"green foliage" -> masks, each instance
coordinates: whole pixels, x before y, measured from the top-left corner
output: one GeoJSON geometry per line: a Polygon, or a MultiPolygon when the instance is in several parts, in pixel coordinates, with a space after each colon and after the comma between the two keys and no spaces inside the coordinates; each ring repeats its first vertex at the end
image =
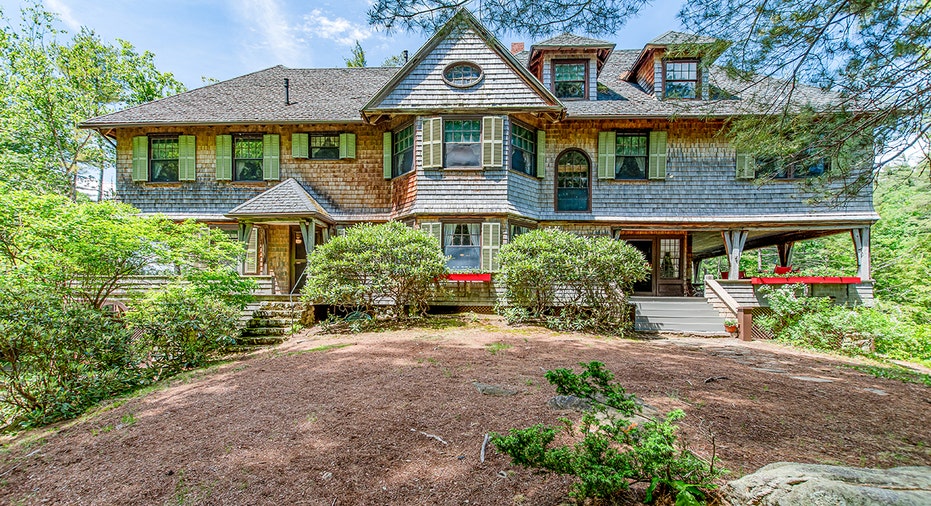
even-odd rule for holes
{"type": "Polygon", "coordinates": [[[131,345],[131,334],[108,314],[86,304],[62,302],[60,298],[25,279],[6,276],[0,280],[0,388],[0,414],[7,425],[16,420],[18,427],[28,427],[76,416],[98,401],[116,394],[142,383],[143,379],[138,375],[136,354],[131,345]]]}
{"type": "Polygon", "coordinates": [[[897,365],[879,366],[862,366],[856,365],[850,367],[855,370],[869,374],[879,378],[891,379],[908,383],[916,383],[931,387],[931,375],[923,373],[897,365]]]}
{"type": "Polygon", "coordinates": [[[581,363],[585,370],[578,374],[569,369],[558,369],[546,372],[546,377],[560,395],[572,395],[590,401],[592,408],[584,414],[578,426],[567,419],[562,419],[563,427],[549,427],[539,424],[523,429],[511,429],[507,435],[493,434],[492,441],[498,450],[510,456],[514,464],[577,477],[578,481],[573,484],[571,495],[581,502],[588,498],[612,498],[636,483],[649,483],[646,500],[650,502],[659,495],[668,494],[676,497],[676,504],[700,504],[704,499],[706,491],[715,488],[713,481],[723,473],[694,455],[678,441],[675,422],[685,416],[681,410],[670,412],[663,420],[650,420],[641,425],[629,419],[642,411],[635,399],[613,380],[613,374],[599,362],[581,363]],[[561,434],[572,440],[573,444],[553,445],[561,434]]]}
{"type": "Polygon", "coordinates": [[[393,320],[404,319],[412,315],[420,315],[425,312],[428,300],[437,294],[439,287],[438,280],[446,274],[446,260],[436,239],[421,230],[415,230],[397,221],[377,225],[361,224],[348,229],[343,234],[316,248],[308,259],[307,280],[302,293],[305,301],[332,305],[345,309],[357,310],[371,317],[384,316],[393,320]]]}
{"type": "Polygon", "coordinates": [[[538,321],[557,330],[585,330],[622,334],[629,326],[629,313],[626,299],[634,282],[645,279],[648,273],[645,259],[640,252],[625,242],[604,237],[586,238],[555,228],[535,230],[521,235],[500,249],[499,259],[506,286],[507,307],[500,310],[511,321],[538,321]]]}
{"type": "Polygon", "coordinates": [[[804,297],[802,285],[767,290],[767,297],[773,314],[757,319],[759,325],[771,331],[778,339],[794,345],[851,355],[861,355],[895,359],[931,361],[931,337],[907,319],[896,315],[893,311],[877,308],[837,306],[828,297],[804,297]]]}
{"type": "Polygon", "coordinates": [[[85,28],[70,38],[59,28],[56,16],[45,10],[39,2],[30,2],[22,9],[20,27],[13,27],[6,18],[0,18],[0,97],[0,125],[0,179],[18,189],[29,189],[40,193],[57,192],[76,198],[77,177],[82,168],[112,166],[115,159],[114,146],[92,130],[78,130],[79,123],[93,117],[183,91],[185,87],[169,73],[156,70],[153,53],[139,52],[127,41],[118,40],[116,45],[107,44],[95,33],[85,28]]]}
{"type": "Polygon", "coordinates": [[[351,51],[351,57],[344,59],[346,67],[353,68],[367,67],[367,63],[365,53],[359,41],[357,39],[354,46],[351,51]]]}
{"type": "Polygon", "coordinates": [[[234,343],[238,334],[237,325],[242,310],[239,306],[192,285],[186,284],[172,284],[161,290],[149,292],[126,317],[131,329],[138,334],[141,347],[149,353],[151,362],[150,367],[159,378],[191,368],[201,366],[216,358],[225,347],[234,343]]]}

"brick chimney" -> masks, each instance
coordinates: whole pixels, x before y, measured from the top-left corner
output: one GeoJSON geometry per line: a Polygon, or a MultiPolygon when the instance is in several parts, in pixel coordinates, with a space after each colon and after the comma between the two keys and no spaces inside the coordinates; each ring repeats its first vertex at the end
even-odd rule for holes
{"type": "Polygon", "coordinates": [[[524,42],[512,42],[511,47],[511,53],[513,54],[517,54],[525,50],[525,46],[524,42]]]}

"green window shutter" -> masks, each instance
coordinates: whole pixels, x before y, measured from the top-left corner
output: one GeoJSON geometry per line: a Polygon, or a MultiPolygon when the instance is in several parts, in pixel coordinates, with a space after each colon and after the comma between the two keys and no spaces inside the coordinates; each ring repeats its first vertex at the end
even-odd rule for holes
{"type": "Polygon", "coordinates": [[[216,180],[232,180],[232,135],[216,135],[216,180]]]}
{"type": "Polygon", "coordinates": [[[196,137],[192,135],[181,135],[178,140],[179,146],[179,180],[184,181],[196,181],[196,137]]]}
{"type": "Polygon", "coordinates": [[[541,179],[545,177],[546,169],[546,134],[544,130],[537,130],[537,141],[536,176],[541,179]]]}
{"type": "Polygon", "coordinates": [[[388,131],[383,133],[383,173],[384,179],[392,179],[392,167],[393,159],[392,155],[393,143],[393,137],[392,132],[388,131]]]}
{"type": "Polygon", "coordinates": [[[424,168],[442,168],[443,128],[442,118],[428,118],[423,120],[422,124],[423,150],[422,155],[424,168]]]}
{"type": "Polygon", "coordinates": [[[148,140],[147,136],[137,136],[132,138],[132,181],[137,182],[148,181],[148,140]]]}
{"type": "Polygon", "coordinates": [[[649,136],[649,179],[666,179],[667,152],[667,132],[663,131],[652,131],[649,136]]]}
{"type": "Polygon", "coordinates": [[[756,170],[754,155],[747,153],[738,151],[736,154],[736,179],[754,179],[756,170]]]}
{"type": "Polygon", "coordinates": [[[616,132],[610,131],[599,132],[598,155],[598,177],[601,179],[615,179],[616,139],[616,132]]]}
{"type": "Polygon", "coordinates": [[[500,223],[492,222],[482,223],[482,245],[481,268],[482,272],[493,272],[498,270],[498,252],[500,248],[501,240],[501,236],[500,223]]]}
{"type": "Polygon", "coordinates": [[[341,133],[339,137],[339,155],[340,159],[352,159],[356,158],[356,134],[352,133],[341,133]]]}
{"type": "Polygon", "coordinates": [[[291,140],[292,158],[309,158],[309,134],[305,133],[292,133],[291,140]]]}
{"type": "Polygon", "coordinates": [[[503,164],[503,118],[499,116],[487,116],[482,118],[482,163],[484,168],[501,168],[503,164]]]}
{"type": "Polygon", "coordinates": [[[442,242],[442,224],[438,222],[430,222],[428,223],[421,223],[420,228],[427,233],[437,239],[442,250],[443,245],[442,242]]]}
{"type": "Polygon", "coordinates": [[[280,142],[279,135],[275,134],[267,134],[263,136],[263,171],[265,180],[280,180],[280,162],[279,158],[280,142]]]}

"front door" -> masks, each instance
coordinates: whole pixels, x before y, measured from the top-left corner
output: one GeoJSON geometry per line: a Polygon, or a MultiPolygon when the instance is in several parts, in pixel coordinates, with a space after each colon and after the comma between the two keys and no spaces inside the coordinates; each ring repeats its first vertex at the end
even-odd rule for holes
{"type": "Polygon", "coordinates": [[[653,256],[653,245],[654,241],[652,239],[648,240],[627,240],[627,242],[640,251],[646,259],[649,265],[649,274],[645,280],[634,283],[633,288],[634,295],[653,295],[655,292],[653,282],[655,278],[655,264],[653,256]]]}
{"type": "Polygon", "coordinates": [[[307,256],[304,241],[299,227],[293,225],[290,230],[291,239],[290,243],[291,249],[291,266],[290,270],[291,276],[290,283],[291,293],[299,293],[305,282],[304,272],[307,264],[307,256]]]}

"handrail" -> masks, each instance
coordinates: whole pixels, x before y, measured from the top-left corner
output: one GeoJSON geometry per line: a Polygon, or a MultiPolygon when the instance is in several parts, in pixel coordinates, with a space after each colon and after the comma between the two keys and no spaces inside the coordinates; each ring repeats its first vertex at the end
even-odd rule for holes
{"type": "Polygon", "coordinates": [[[740,305],[713,277],[712,275],[706,275],[705,280],[705,287],[706,291],[710,288],[715,294],[730,310],[733,314],[737,315],[740,305]]]}

